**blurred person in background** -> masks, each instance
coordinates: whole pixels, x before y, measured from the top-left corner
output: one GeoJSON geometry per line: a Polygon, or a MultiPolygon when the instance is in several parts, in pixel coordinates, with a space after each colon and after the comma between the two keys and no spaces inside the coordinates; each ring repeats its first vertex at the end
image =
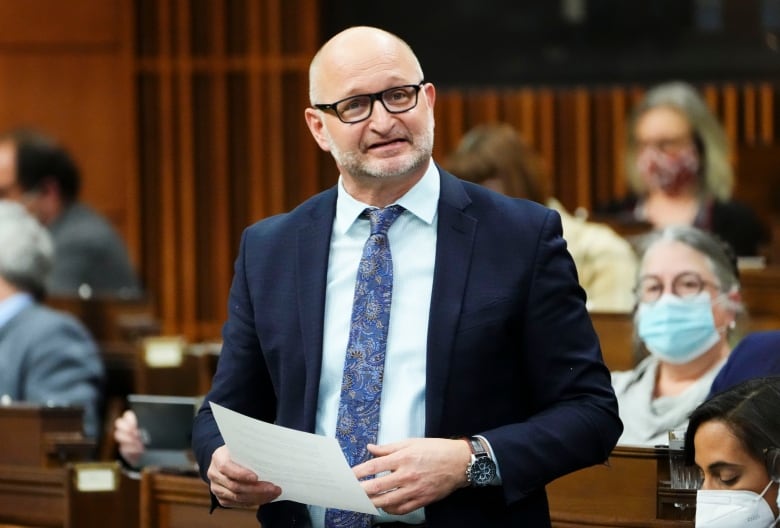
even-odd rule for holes
{"type": "Polygon", "coordinates": [[[79,201],[80,181],[79,169],[67,151],[51,139],[35,131],[19,129],[0,135],[0,199],[12,199],[24,204],[50,232],[54,243],[55,253],[54,265],[47,280],[47,292],[59,296],[104,296],[137,297],[141,292],[141,287],[122,239],[109,222],[94,210],[79,201]]]}
{"type": "Polygon", "coordinates": [[[681,225],[650,233],[644,243],[636,289],[638,307],[634,316],[635,333],[648,355],[631,371],[612,372],[612,382],[618,399],[620,416],[624,424],[624,431],[618,443],[650,446],[668,443],[668,431],[685,427],[689,413],[707,397],[713,380],[731,351],[729,336],[736,326],[737,317],[743,310],[735,258],[729,246],[710,234],[694,227],[681,225]]]}
{"type": "Polygon", "coordinates": [[[731,245],[738,256],[755,256],[768,240],[768,232],[752,209],[731,199],[734,182],[728,139],[722,126],[695,89],[685,82],[670,82],[651,87],[634,110],[628,128],[626,148],[626,171],[631,194],[618,202],[607,205],[599,213],[617,216],[618,222],[648,222],[655,230],[671,225],[691,225],[716,234],[731,245]]]}
{"type": "Polygon", "coordinates": [[[83,325],[68,314],[53,310],[41,304],[46,292],[45,279],[52,263],[53,247],[49,234],[19,203],[0,199],[0,314],[0,399],[4,402],[22,401],[50,405],[71,405],[84,407],[84,431],[87,436],[97,439],[100,429],[104,367],[97,346],[83,325]]]}
{"type": "Polygon", "coordinates": [[[542,161],[538,155],[511,125],[501,123],[476,126],[464,135],[456,149],[445,162],[445,168],[462,179],[476,183],[513,197],[529,199],[556,210],[561,216],[564,237],[577,269],[579,282],[587,294],[587,308],[592,311],[611,311],[630,312],[634,306],[634,297],[632,291],[636,275],[636,256],[630,244],[606,225],[590,222],[569,213],[558,200],[551,196],[547,177],[542,161]]]}

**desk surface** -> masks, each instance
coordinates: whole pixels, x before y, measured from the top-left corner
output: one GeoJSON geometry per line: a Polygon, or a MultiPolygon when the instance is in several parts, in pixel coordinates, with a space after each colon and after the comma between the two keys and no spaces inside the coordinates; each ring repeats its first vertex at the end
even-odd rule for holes
{"type": "Polygon", "coordinates": [[[689,491],[669,490],[664,480],[668,481],[668,451],[641,447],[617,446],[606,463],[583,469],[560,478],[548,485],[547,490],[553,526],[560,527],[588,526],[597,527],[693,527],[693,508],[677,509],[674,504],[695,505],[695,494],[689,491]]]}

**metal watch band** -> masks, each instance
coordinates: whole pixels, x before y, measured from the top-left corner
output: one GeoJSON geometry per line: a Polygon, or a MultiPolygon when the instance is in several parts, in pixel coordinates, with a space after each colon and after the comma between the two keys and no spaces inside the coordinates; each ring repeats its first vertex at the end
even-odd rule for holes
{"type": "Polygon", "coordinates": [[[487,455],[487,452],[479,439],[475,437],[470,437],[468,440],[473,454],[476,456],[487,455]]]}

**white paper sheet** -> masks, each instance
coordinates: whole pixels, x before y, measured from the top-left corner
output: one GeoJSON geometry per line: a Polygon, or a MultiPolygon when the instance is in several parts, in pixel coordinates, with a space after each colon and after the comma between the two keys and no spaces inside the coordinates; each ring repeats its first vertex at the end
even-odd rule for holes
{"type": "Polygon", "coordinates": [[[251,418],[209,401],[220,432],[235,462],[254,471],[261,480],[272,482],[282,489],[282,495],[275,500],[289,500],[312,505],[349,510],[376,515],[380,514],[362,488],[347,462],[336,439],[290,429],[251,418]]]}

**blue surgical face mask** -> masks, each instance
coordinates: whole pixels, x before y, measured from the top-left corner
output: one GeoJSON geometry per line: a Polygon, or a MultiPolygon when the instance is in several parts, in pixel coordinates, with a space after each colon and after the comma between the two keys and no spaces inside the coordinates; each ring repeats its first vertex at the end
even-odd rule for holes
{"type": "Polygon", "coordinates": [[[705,290],[692,298],[683,299],[671,294],[665,294],[654,303],[640,303],[637,314],[638,324],[638,335],[650,352],[664,361],[675,364],[684,364],[702,355],[719,341],[721,337],[716,328],[712,312],[712,303],[709,295],[705,290]]]}

